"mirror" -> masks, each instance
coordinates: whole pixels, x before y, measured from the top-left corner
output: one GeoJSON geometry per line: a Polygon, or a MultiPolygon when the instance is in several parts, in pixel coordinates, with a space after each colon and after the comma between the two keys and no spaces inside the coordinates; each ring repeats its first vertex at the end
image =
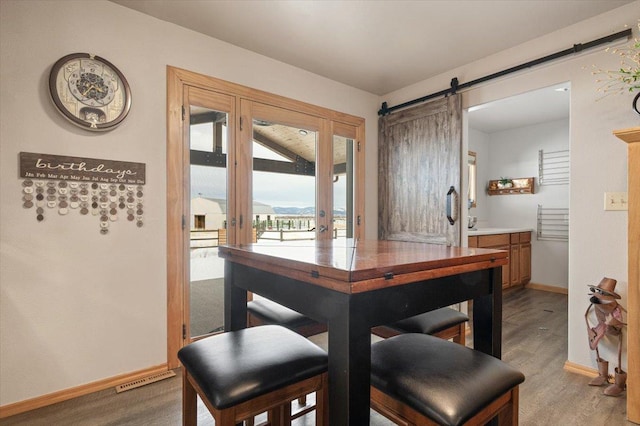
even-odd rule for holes
{"type": "Polygon", "coordinates": [[[468,151],[468,201],[468,208],[476,207],[477,195],[477,191],[476,184],[477,180],[476,173],[476,152],[468,151]]]}

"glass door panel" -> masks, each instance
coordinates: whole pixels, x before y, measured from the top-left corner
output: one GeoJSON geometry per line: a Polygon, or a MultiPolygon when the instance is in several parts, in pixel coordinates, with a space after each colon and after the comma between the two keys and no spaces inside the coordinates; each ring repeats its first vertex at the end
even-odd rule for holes
{"type": "Polygon", "coordinates": [[[333,238],[353,238],[354,213],[354,176],[353,147],[354,143],[353,139],[335,135],[333,137],[333,238]]]}
{"type": "Polygon", "coordinates": [[[357,225],[356,210],[354,206],[356,205],[356,193],[355,176],[357,152],[354,148],[358,145],[355,141],[356,135],[356,128],[352,126],[334,122],[333,129],[333,226],[333,238],[353,238],[357,236],[355,230],[354,224],[357,225]]]}
{"type": "Polygon", "coordinates": [[[189,252],[189,269],[188,290],[185,295],[185,301],[188,305],[184,312],[188,317],[189,339],[222,331],[224,324],[224,262],[218,255],[218,245],[227,243],[228,235],[228,172],[227,168],[229,148],[229,116],[227,112],[218,110],[200,99],[198,105],[190,104],[188,122],[189,160],[189,219],[185,221],[188,226],[189,252]]]}
{"type": "Polygon", "coordinates": [[[253,170],[252,174],[253,198],[251,209],[254,241],[261,244],[277,244],[282,243],[293,244],[316,239],[316,147],[319,133],[309,128],[287,125],[260,119],[254,119],[252,145],[253,170]]]}

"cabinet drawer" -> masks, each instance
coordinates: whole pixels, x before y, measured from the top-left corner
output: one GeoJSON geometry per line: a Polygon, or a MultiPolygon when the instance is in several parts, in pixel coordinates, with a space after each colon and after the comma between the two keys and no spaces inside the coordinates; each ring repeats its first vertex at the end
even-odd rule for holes
{"type": "Polygon", "coordinates": [[[531,241],[531,232],[521,232],[519,235],[520,243],[526,243],[531,241]]]}
{"type": "Polygon", "coordinates": [[[518,244],[520,241],[519,237],[519,233],[514,233],[510,234],[510,240],[511,244],[518,244]]]}
{"type": "Polygon", "coordinates": [[[468,237],[468,247],[471,248],[477,248],[478,246],[478,237],[476,236],[472,236],[468,237]]]}
{"type": "Polygon", "coordinates": [[[491,247],[501,245],[510,245],[510,234],[494,234],[492,235],[484,235],[478,236],[478,247],[491,247]]]}

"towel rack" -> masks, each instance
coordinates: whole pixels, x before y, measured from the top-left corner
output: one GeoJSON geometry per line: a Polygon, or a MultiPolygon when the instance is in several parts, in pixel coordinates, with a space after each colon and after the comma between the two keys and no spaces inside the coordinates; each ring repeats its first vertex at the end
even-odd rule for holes
{"type": "Polygon", "coordinates": [[[569,227],[569,208],[545,208],[541,205],[538,205],[537,216],[537,240],[545,240],[568,241],[569,227]]]}
{"type": "Polygon", "coordinates": [[[539,150],[539,185],[564,185],[569,183],[569,173],[570,161],[569,150],[549,151],[539,150]]]}

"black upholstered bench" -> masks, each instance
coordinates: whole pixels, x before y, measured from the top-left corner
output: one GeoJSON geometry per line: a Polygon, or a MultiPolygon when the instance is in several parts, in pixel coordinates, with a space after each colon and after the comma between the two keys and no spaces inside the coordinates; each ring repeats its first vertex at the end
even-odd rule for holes
{"type": "Polygon", "coordinates": [[[247,306],[248,324],[250,327],[258,325],[281,325],[306,337],[327,331],[327,324],[320,323],[295,311],[268,299],[259,298],[248,302],[247,306]]]}
{"type": "Polygon", "coordinates": [[[195,426],[197,422],[197,395],[201,398],[213,416],[216,426],[227,426],[234,425],[261,413],[268,412],[270,425],[290,424],[292,400],[309,393],[316,392],[316,425],[324,425],[328,422],[327,353],[302,336],[284,327],[269,325],[222,333],[193,342],[180,350],[177,355],[183,365],[183,425],[195,426]]]}
{"type": "Polygon", "coordinates": [[[396,423],[414,425],[483,425],[498,414],[499,425],[516,425],[518,421],[518,385],[524,381],[523,374],[499,359],[478,351],[427,334],[403,334],[373,344],[371,350],[371,405],[373,409],[396,423]]]}
{"type": "Polygon", "coordinates": [[[431,311],[402,320],[390,325],[381,326],[372,328],[372,332],[380,337],[387,338],[406,333],[419,333],[433,335],[445,339],[453,339],[454,342],[465,345],[465,333],[466,324],[469,320],[468,315],[451,308],[446,307],[431,311]]]}

